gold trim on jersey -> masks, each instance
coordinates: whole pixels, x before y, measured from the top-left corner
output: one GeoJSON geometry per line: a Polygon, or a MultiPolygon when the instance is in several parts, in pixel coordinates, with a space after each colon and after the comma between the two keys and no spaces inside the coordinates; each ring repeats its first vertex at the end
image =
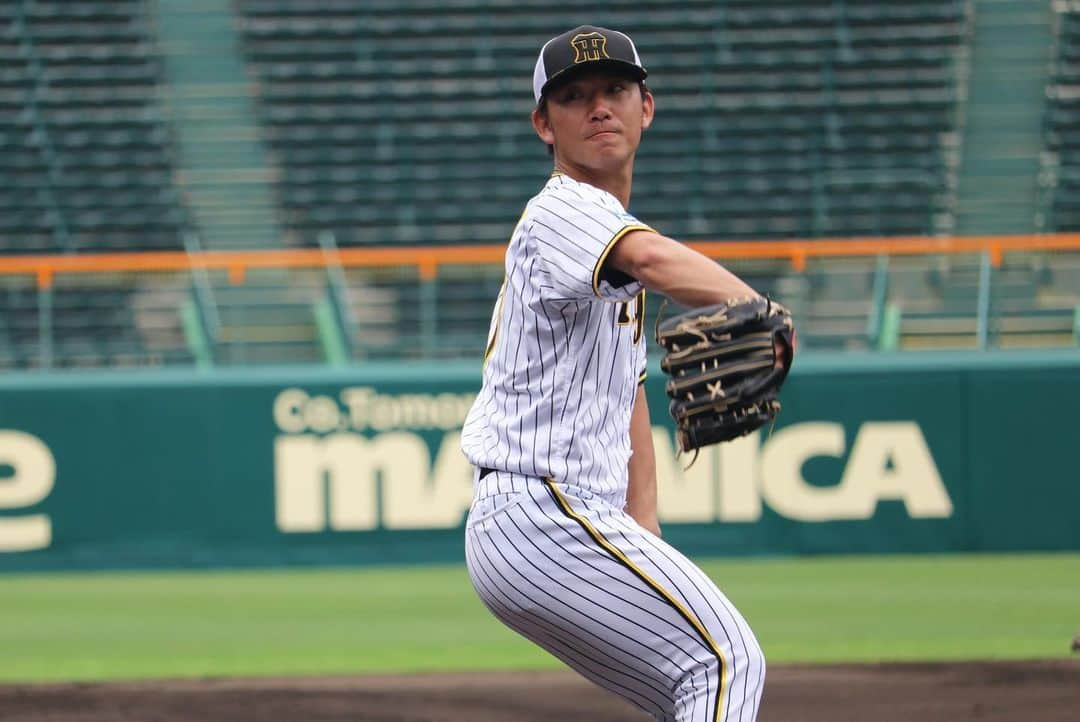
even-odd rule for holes
{"type": "Polygon", "coordinates": [[[485,351],[482,363],[482,368],[486,365],[495,348],[498,337],[498,332],[501,325],[501,317],[506,285],[506,280],[504,276],[504,280],[497,298],[493,315],[491,333],[485,351]]]}
{"type": "Polygon", "coordinates": [[[645,310],[645,291],[643,288],[635,297],[632,301],[625,301],[619,303],[616,313],[616,321],[617,325],[624,326],[633,325],[633,344],[638,344],[641,340],[643,333],[645,310]],[[630,315],[630,308],[632,302],[634,309],[634,314],[630,315]]]}
{"type": "Polygon", "coordinates": [[[599,284],[599,279],[602,268],[608,256],[617,242],[627,234],[633,231],[640,230],[655,232],[654,229],[643,224],[636,224],[626,226],[619,230],[608,243],[599,258],[594,268],[592,279],[592,287],[595,295],[600,297],[599,284]]]}
{"type": "Polygon", "coordinates": [[[638,383],[639,385],[643,383],[644,383],[647,378],[648,373],[647,370],[641,372],[639,376],[638,383]]]}
{"type": "Polygon", "coordinates": [[[646,290],[643,288],[638,295],[636,303],[636,311],[638,322],[635,331],[634,341],[635,345],[639,343],[643,337],[643,332],[645,320],[646,298],[646,290]]]}
{"type": "Polygon", "coordinates": [[[716,657],[720,666],[720,683],[713,715],[715,721],[720,722],[723,706],[723,697],[727,684],[727,674],[728,666],[720,649],[699,619],[668,591],[633,562],[624,553],[608,540],[585,518],[573,510],[563,494],[552,479],[545,477],[544,482],[551,495],[565,515],[578,523],[590,537],[615,559],[642,580],[680,614],[696,631],[709,649],[716,657]]]}

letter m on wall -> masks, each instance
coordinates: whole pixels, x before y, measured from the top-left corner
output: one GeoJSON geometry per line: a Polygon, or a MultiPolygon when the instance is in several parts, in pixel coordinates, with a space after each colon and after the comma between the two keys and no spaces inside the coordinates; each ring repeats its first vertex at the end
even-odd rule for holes
{"type": "Polygon", "coordinates": [[[460,434],[445,434],[433,469],[428,448],[422,436],[408,432],[386,432],[369,439],[355,433],[337,433],[322,437],[311,434],[279,436],[275,442],[275,513],[278,530],[286,533],[334,531],[368,531],[381,525],[387,528],[451,528],[459,525],[471,499],[472,469],[460,451],[460,434]]]}
{"type": "Polygon", "coordinates": [[[375,477],[368,441],[357,434],[341,433],[322,437],[311,435],[279,436],[275,442],[275,497],[277,527],[284,532],[320,532],[329,527],[337,531],[375,529],[378,521],[375,477]]]}

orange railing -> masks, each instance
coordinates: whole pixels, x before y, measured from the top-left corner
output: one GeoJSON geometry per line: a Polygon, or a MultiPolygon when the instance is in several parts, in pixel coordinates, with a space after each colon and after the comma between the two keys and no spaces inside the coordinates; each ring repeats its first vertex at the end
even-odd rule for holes
{"type": "MultiPolygon", "coordinates": [[[[94,253],[71,255],[28,255],[0,256],[0,275],[35,275],[39,288],[50,288],[55,274],[72,274],[149,271],[177,271],[195,268],[226,271],[231,282],[242,283],[248,270],[279,268],[315,268],[339,264],[345,267],[417,266],[421,279],[429,280],[435,277],[440,266],[455,265],[497,264],[502,261],[505,249],[502,245],[345,248],[330,253],[318,248],[237,251],[94,253]]],[[[922,255],[972,253],[988,253],[993,266],[999,266],[1004,253],[1020,251],[1080,251],[1080,233],[964,237],[907,237],[725,242],[692,242],[688,245],[715,259],[788,259],[796,271],[804,271],[808,259],[880,255],[922,255]]]]}

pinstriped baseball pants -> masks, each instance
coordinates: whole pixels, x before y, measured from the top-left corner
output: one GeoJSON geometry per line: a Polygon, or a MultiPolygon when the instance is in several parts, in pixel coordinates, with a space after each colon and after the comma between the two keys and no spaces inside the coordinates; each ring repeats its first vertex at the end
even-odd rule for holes
{"type": "Polygon", "coordinates": [[[480,481],[466,527],[466,558],[472,583],[483,602],[501,621],[590,679],[664,722],[753,722],[757,714],[765,675],[764,656],[748,624],[718,588],[692,561],[641,527],[621,509],[621,500],[607,499],[569,485],[495,471],[480,481]]]}

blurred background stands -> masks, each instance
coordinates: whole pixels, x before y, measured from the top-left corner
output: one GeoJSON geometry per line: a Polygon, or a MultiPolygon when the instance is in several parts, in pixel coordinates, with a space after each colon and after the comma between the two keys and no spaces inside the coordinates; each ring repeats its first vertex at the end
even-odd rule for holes
{"type": "MultiPolygon", "coordinates": [[[[181,248],[181,231],[189,221],[173,181],[172,138],[156,98],[159,69],[141,2],[95,0],[3,2],[0,43],[0,253],[69,253],[181,248]]],[[[51,291],[39,294],[30,278],[0,277],[0,339],[4,346],[0,363],[11,366],[63,365],[88,366],[191,362],[174,314],[142,316],[138,309],[146,304],[133,291],[153,285],[152,279],[128,276],[76,281],[61,279],[51,291]]]]}
{"type": "MultiPolygon", "coordinates": [[[[625,29],[634,37],[649,68],[659,114],[641,150],[631,211],[659,229],[683,240],[948,233],[951,229],[962,66],[971,17],[967,1],[872,3],[793,0],[764,5],[756,2],[614,2],[589,9],[590,22],[625,29]]],[[[582,20],[581,8],[555,9],[542,2],[328,2],[316,8],[299,0],[239,0],[243,47],[259,87],[261,118],[273,161],[279,165],[277,189],[285,227],[295,243],[310,245],[318,233],[330,229],[340,244],[504,243],[524,203],[542,183],[551,163],[527,120],[533,102],[528,82],[539,42],[582,20]]],[[[781,264],[752,270],[806,316],[809,344],[865,348],[874,262],[860,274],[844,268],[835,284],[824,269],[815,284],[793,275],[781,264]],[[837,303],[844,289],[860,289],[857,303],[837,303]]],[[[361,297],[381,300],[357,310],[357,334],[369,354],[391,356],[416,346],[420,322],[406,291],[389,286],[373,297],[364,281],[349,274],[361,297]],[[370,342],[391,327],[405,341],[382,348],[370,342]]],[[[439,312],[457,307],[455,337],[482,342],[488,324],[492,279],[470,297],[470,279],[436,288],[439,312]]]]}
{"type": "MultiPolygon", "coordinates": [[[[478,356],[503,274],[499,266],[443,266],[434,277],[417,266],[348,270],[332,262],[339,247],[504,244],[524,203],[542,184],[552,162],[527,121],[533,104],[529,82],[539,42],[583,21],[625,29],[634,37],[649,68],[659,113],[641,149],[631,209],[640,219],[681,240],[736,240],[971,233],[979,220],[1018,230],[1074,230],[1069,214],[1080,207],[1074,141],[1076,1],[1058,0],[1045,9],[1021,0],[818,0],[571,3],[558,8],[539,0],[374,0],[370,2],[285,0],[21,0],[2,4],[0,44],[0,253],[323,247],[327,269],[250,271],[238,286],[223,272],[202,271],[61,277],[41,290],[26,276],[1,278],[0,365],[248,364],[478,356]],[[1017,100],[994,89],[1005,72],[1012,86],[1047,90],[1043,137],[1006,123],[1017,100]],[[1021,202],[1027,164],[1038,177],[1037,208],[1021,202]]],[[[736,272],[796,309],[805,349],[948,348],[1075,344],[1080,320],[1080,259],[1058,254],[1008,254],[999,268],[985,256],[813,260],[797,274],[787,259],[729,262],[736,272]]],[[[1023,104],[1023,123],[1043,116],[1038,102],[1023,104]]]]}
{"type": "MultiPolygon", "coordinates": [[[[757,238],[948,233],[957,137],[958,66],[971,20],[967,1],[874,3],[795,0],[777,3],[696,1],[687,2],[614,2],[588,9],[593,22],[625,29],[634,37],[652,75],[649,81],[658,100],[658,115],[641,152],[632,210],[645,221],[678,238],[757,238]]],[[[319,231],[332,230],[341,244],[504,242],[526,199],[534,193],[551,164],[527,119],[533,105],[529,81],[539,42],[582,20],[583,9],[552,9],[549,2],[434,2],[430,0],[307,3],[300,0],[238,0],[246,55],[259,83],[262,117],[274,160],[281,165],[279,192],[287,229],[309,246],[319,231]]]]}
{"type": "Polygon", "coordinates": [[[4,158],[0,183],[0,251],[7,253],[142,250],[181,247],[180,231],[187,219],[172,180],[171,136],[156,100],[158,69],[140,2],[35,0],[3,3],[3,30],[0,41],[0,145],[4,158]]]}

